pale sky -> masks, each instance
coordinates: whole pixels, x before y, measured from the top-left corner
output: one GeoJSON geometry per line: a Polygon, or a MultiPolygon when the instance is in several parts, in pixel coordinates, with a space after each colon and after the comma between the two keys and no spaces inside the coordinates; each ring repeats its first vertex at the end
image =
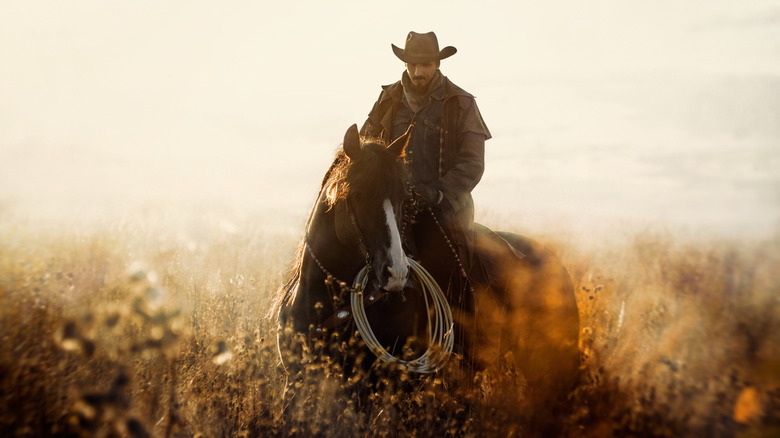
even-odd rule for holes
{"type": "MultiPolygon", "coordinates": [[[[495,139],[490,141],[486,177],[476,194],[493,208],[499,208],[504,179],[534,177],[541,187],[588,178],[592,191],[574,194],[562,189],[540,193],[529,209],[555,210],[556,203],[570,205],[603,198],[620,199],[618,192],[602,197],[598,190],[614,183],[583,171],[594,166],[591,151],[624,142],[635,148],[626,162],[609,153],[609,164],[630,173],[641,170],[636,155],[659,144],[717,144],[725,150],[746,149],[756,152],[741,163],[740,182],[754,173],[754,162],[776,162],[778,158],[766,145],[780,125],[775,109],[780,65],[780,1],[597,1],[505,2],[441,1],[380,3],[367,1],[228,2],[204,1],[4,1],[0,7],[0,150],[0,203],[5,199],[94,198],[197,197],[283,202],[297,212],[307,210],[312,192],[349,124],[363,122],[382,85],[398,80],[404,65],[390,51],[390,44],[403,45],[407,31],[436,31],[441,46],[454,45],[459,53],[442,63],[443,73],[475,95],[495,139]],[[728,97],[718,117],[732,119],[730,110],[749,121],[747,137],[738,135],[741,126],[696,134],[686,124],[696,124],[701,112],[683,111],[673,127],[662,122],[670,111],[653,90],[681,90],[671,112],[696,107],[699,78],[711,82],[705,94],[717,105],[721,101],[709,92],[723,88],[719,78],[734,78],[748,90],[748,98],[728,97]],[[760,86],[751,88],[755,78],[768,81],[769,98],[760,86]],[[643,121],[637,114],[652,114],[659,123],[643,121]],[[551,156],[538,152],[543,144],[551,156]]],[[[777,190],[758,195],[751,214],[778,216],[777,202],[764,210],[761,203],[778,195],[777,190]]],[[[638,193],[659,197],[658,180],[645,186],[636,178],[638,193]]],[[[761,177],[775,183],[777,172],[758,168],[761,177]]],[[[509,203],[528,203],[526,195],[509,203]]]]}

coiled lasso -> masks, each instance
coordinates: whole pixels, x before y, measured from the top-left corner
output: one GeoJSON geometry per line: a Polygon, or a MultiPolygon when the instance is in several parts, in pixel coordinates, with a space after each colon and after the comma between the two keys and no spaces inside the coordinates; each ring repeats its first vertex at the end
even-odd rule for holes
{"type": "Polygon", "coordinates": [[[428,317],[428,349],[419,357],[410,361],[402,360],[388,352],[379,342],[372,330],[366,315],[363,300],[363,291],[368,283],[367,267],[363,268],[355,277],[350,298],[351,307],[358,331],[364,341],[371,351],[383,362],[397,361],[403,369],[418,373],[431,373],[437,371],[445,364],[453,350],[454,342],[453,326],[454,326],[451,308],[441,288],[426,269],[413,259],[408,258],[411,269],[421,285],[421,292],[425,301],[428,317]]]}

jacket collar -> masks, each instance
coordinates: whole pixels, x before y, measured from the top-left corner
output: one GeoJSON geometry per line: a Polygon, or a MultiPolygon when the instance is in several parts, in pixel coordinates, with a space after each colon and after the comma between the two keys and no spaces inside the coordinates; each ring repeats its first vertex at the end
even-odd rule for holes
{"type": "MultiPolygon", "coordinates": [[[[464,97],[473,98],[474,96],[456,85],[445,76],[443,78],[444,86],[440,88],[443,94],[442,99],[445,101],[453,97],[464,97]]],[[[403,87],[401,80],[394,83],[382,86],[383,91],[381,99],[380,97],[380,102],[391,99],[397,102],[402,99],[403,87]]]]}

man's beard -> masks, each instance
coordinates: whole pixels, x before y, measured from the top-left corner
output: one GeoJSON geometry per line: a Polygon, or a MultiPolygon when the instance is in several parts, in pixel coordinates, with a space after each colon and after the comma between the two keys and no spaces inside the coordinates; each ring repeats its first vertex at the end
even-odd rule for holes
{"type": "Polygon", "coordinates": [[[415,93],[422,95],[426,94],[431,83],[431,80],[429,80],[422,85],[417,81],[413,79],[411,82],[411,84],[413,88],[415,93]]]}

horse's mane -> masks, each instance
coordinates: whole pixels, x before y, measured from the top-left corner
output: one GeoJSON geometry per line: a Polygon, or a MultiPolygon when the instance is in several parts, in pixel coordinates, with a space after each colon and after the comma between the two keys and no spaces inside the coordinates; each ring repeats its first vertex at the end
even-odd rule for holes
{"type": "Polygon", "coordinates": [[[337,153],[333,163],[324,177],[321,187],[321,191],[324,195],[325,200],[329,207],[334,206],[338,200],[345,199],[349,191],[349,185],[346,180],[347,172],[352,162],[346,155],[341,148],[337,153]]]}
{"type": "MultiPolygon", "coordinates": [[[[357,161],[350,159],[341,147],[338,151],[333,162],[323,178],[318,202],[324,201],[330,209],[340,201],[345,200],[353,188],[359,188],[362,193],[374,199],[382,199],[386,198],[397,199],[405,195],[407,175],[405,166],[400,165],[397,155],[390,153],[381,139],[363,139],[362,146],[363,153],[357,161]]],[[[274,318],[283,304],[290,289],[298,281],[305,251],[305,244],[303,240],[297,250],[293,265],[288,282],[278,290],[268,316],[274,318]]]]}

